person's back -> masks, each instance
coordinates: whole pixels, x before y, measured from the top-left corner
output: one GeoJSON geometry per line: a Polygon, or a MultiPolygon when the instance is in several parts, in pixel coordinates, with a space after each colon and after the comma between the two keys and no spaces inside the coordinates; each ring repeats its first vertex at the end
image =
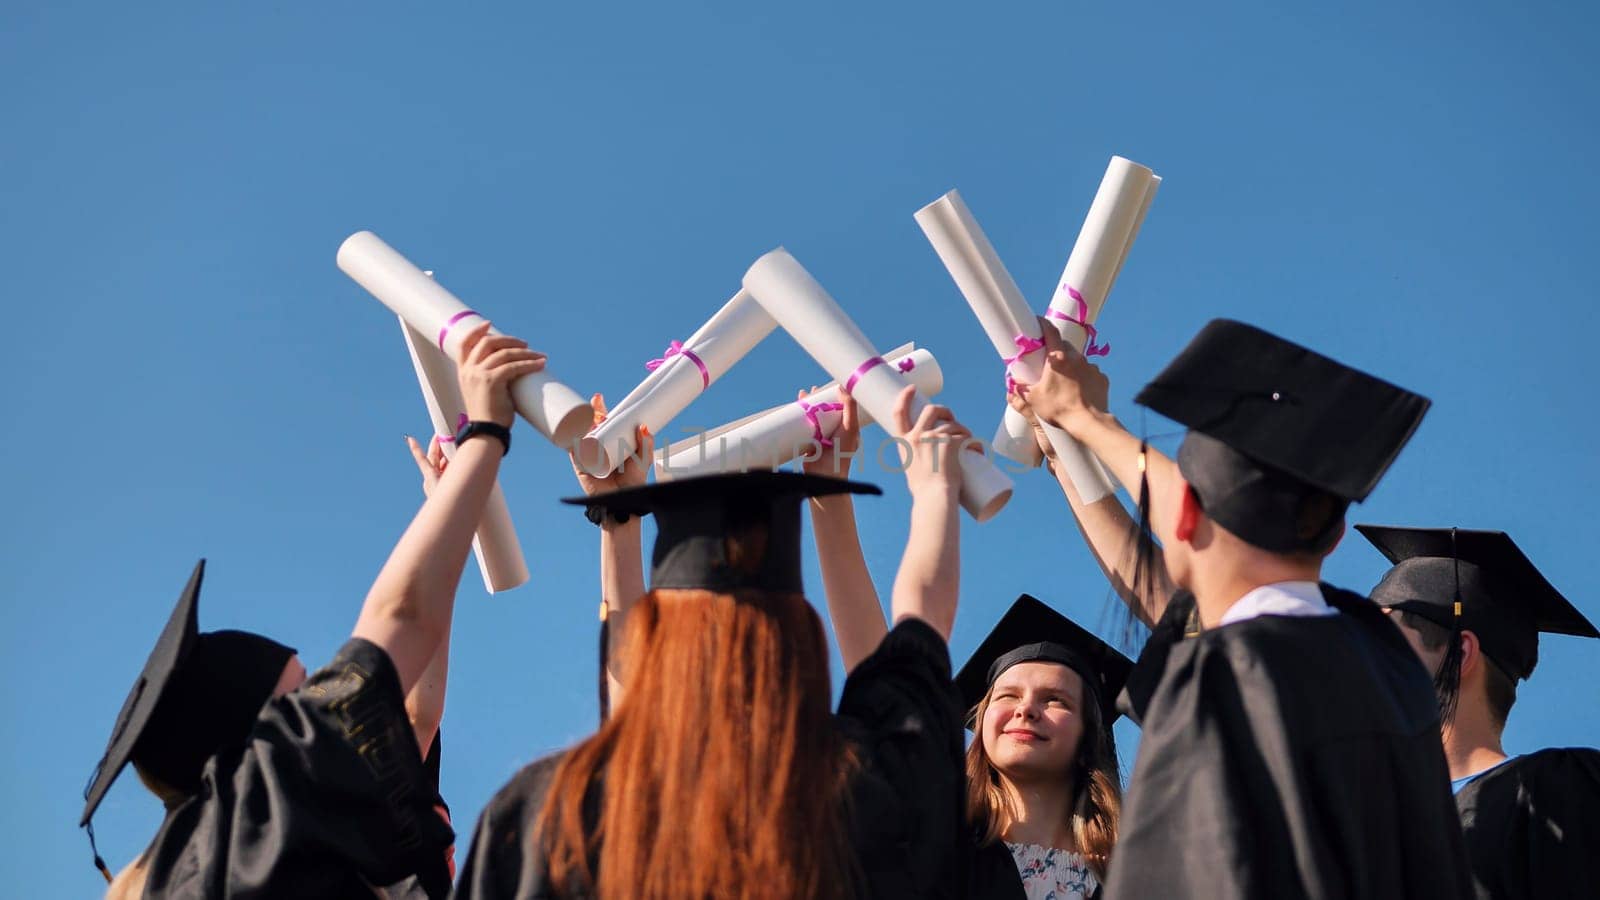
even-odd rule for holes
{"type": "Polygon", "coordinates": [[[1429,401],[1246,324],[1214,320],[1138,396],[1135,401],[1190,428],[1174,460],[1150,449],[1105,412],[1105,379],[1088,363],[1050,339],[1050,368],[1025,397],[1039,418],[1066,428],[1131,487],[1140,510],[1133,570],[1110,566],[1134,612],[1161,619],[1124,691],[1125,708],[1141,721],[1143,733],[1108,883],[1108,897],[1461,897],[1469,889],[1428,680],[1400,637],[1368,599],[1320,585],[1322,562],[1343,536],[1346,509],[1367,497],[1417,427],[1429,401]],[[1140,573],[1150,569],[1182,594],[1158,598],[1140,573]]]}
{"type": "MultiPolygon", "coordinates": [[[[1323,594],[1339,615],[1307,617],[1265,615],[1169,641],[1159,632],[1139,661],[1137,715],[1145,728],[1110,880],[1118,896],[1339,897],[1376,896],[1451,896],[1448,860],[1460,854],[1439,746],[1437,716],[1428,679],[1399,635],[1367,599],[1325,585],[1323,594]],[[1422,820],[1446,827],[1418,827],[1422,820]]],[[[1192,607],[1175,600],[1169,612],[1175,616],[1192,607]]]]}

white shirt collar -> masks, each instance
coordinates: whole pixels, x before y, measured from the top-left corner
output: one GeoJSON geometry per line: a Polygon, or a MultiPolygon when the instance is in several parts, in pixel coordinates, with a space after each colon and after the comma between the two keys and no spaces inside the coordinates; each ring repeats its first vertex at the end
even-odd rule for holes
{"type": "Polygon", "coordinates": [[[1219,627],[1265,615],[1301,617],[1335,615],[1338,611],[1327,604],[1317,583],[1308,581],[1285,581],[1261,586],[1252,590],[1237,600],[1223,615],[1218,623],[1219,627]]]}

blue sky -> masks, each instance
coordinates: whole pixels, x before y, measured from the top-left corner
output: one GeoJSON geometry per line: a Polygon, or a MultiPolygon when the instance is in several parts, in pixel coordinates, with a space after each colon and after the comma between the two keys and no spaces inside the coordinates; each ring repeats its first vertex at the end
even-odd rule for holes
{"type": "MultiPolygon", "coordinates": [[[[210,558],[201,627],[257,629],[294,645],[315,666],[347,637],[365,589],[421,497],[401,436],[429,428],[394,318],[333,266],[342,238],[372,228],[509,331],[529,338],[570,386],[620,399],[669,339],[684,337],[732,294],[750,261],[785,244],[884,347],[915,339],[940,357],[947,401],[983,435],[994,427],[1003,388],[998,360],[910,215],[948,189],[959,188],[1027,295],[1044,305],[1111,154],[1153,166],[1166,179],[1103,317],[1114,411],[1139,428],[1133,393],[1210,317],[1257,323],[1434,398],[1435,408],[1356,521],[1506,529],[1590,619],[1600,619],[1600,577],[1587,561],[1590,514],[1600,494],[1592,343],[1600,70],[1590,58],[1600,13],[1588,3],[1222,3],[566,4],[514,11],[418,4],[140,5],[12,1],[0,11],[0,233],[12,340],[0,363],[9,398],[0,631],[0,789],[9,802],[0,837],[18,895],[82,898],[100,886],[77,823],[81,790],[124,696],[196,557],[210,558]]],[[[521,590],[490,598],[470,571],[460,591],[446,732],[445,791],[466,831],[489,795],[523,763],[585,735],[594,724],[595,530],[554,500],[575,490],[566,457],[524,429],[502,478],[535,580],[521,590]]],[[[1024,474],[1008,510],[963,534],[964,593],[952,649],[960,662],[1018,591],[1030,591],[1095,626],[1108,595],[1051,480],[1024,474]]],[[[1508,748],[1600,743],[1595,645],[1552,637],[1509,722],[1508,748]]],[[[823,376],[780,332],[674,423],[707,427],[785,399],[823,376]]],[[[97,819],[103,852],[119,866],[145,846],[161,812],[131,777],[114,789],[97,819]]],[[[884,478],[888,496],[859,503],[868,559],[886,595],[909,506],[902,483],[884,478]]],[[[1353,537],[1331,558],[1329,580],[1364,591],[1384,570],[1380,555],[1353,537]]]]}

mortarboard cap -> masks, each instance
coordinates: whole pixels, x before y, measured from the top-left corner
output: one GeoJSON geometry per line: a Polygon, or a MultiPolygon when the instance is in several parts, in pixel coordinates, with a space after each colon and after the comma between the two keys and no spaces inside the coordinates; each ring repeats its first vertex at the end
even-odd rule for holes
{"type": "Polygon", "coordinates": [[[1006,670],[1019,663],[1043,661],[1062,664],[1077,672],[1102,711],[1102,721],[1108,728],[1118,715],[1115,702],[1132,668],[1132,662],[1105,642],[1031,595],[1023,594],[1013,603],[957,674],[955,681],[965,710],[972,711],[984,697],[995,680],[1006,670]]]}
{"type": "Polygon", "coordinates": [[[198,599],[206,562],[202,558],[197,565],[117,717],[107,747],[86,788],[80,827],[87,826],[104,796],[129,761],[135,761],[167,785],[187,793],[196,790],[206,761],[227,743],[245,738],[261,706],[270,696],[294,650],[263,637],[241,631],[198,632],[198,599]]]}
{"type": "Polygon", "coordinates": [[[652,554],[650,588],[701,589],[724,593],[741,589],[801,593],[801,501],[809,497],[846,493],[881,494],[877,486],[835,478],[782,471],[757,471],[671,480],[589,497],[563,498],[562,503],[602,508],[609,512],[656,516],[657,535],[652,554]],[[754,560],[729,560],[727,537],[753,531],[765,532],[764,551],[754,560]]]}
{"type": "Polygon", "coordinates": [[[1136,397],[1136,401],[1190,429],[1178,456],[1179,467],[1211,518],[1254,545],[1278,552],[1326,549],[1337,535],[1345,504],[1365,500],[1413,434],[1431,401],[1252,326],[1220,318],[1207,324],[1180,354],[1136,397]],[[1337,501],[1308,525],[1303,502],[1319,492],[1337,501]]]}
{"type": "Polygon", "coordinates": [[[1370,595],[1378,604],[1411,612],[1446,629],[1473,630],[1485,655],[1516,681],[1527,678],[1536,666],[1539,631],[1597,638],[1600,632],[1550,584],[1505,532],[1443,528],[1417,528],[1356,525],[1357,530],[1394,564],[1370,595]],[[1459,599],[1459,618],[1454,607],[1459,599]]]}

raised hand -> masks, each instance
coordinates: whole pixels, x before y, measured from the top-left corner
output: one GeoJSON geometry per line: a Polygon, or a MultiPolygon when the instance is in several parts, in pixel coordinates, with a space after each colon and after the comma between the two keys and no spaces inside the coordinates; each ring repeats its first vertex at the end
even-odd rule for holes
{"type": "Polygon", "coordinates": [[[468,416],[473,421],[489,421],[510,428],[516,414],[510,391],[510,384],[522,376],[540,371],[545,367],[546,355],[530,349],[525,341],[508,335],[489,334],[490,322],[484,321],[474,326],[464,337],[456,360],[460,384],[468,416]]]}
{"type": "Polygon", "coordinates": [[[928,403],[913,421],[910,411],[916,397],[915,387],[907,386],[897,398],[893,413],[903,440],[910,444],[910,460],[905,458],[906,446],[900,448],[909,490],[914,496],[940,494],[953,497],[960,492],[961,474],[958,462],[963,443],[971,437],[971,431],[957,421],[949,407],[928,403]]]}
{"type": "MultiPolygon", "coordinates": [[[[635,430],[636,450],[625,459],[623,465],[608,476],[598,477],[589,474],[579,462],[577,443],[568,451],[576,478],[586,497],[645,484],[654,453],[653,435],[646,426],[641,425],[635,430]]],[[[593,411],[593,425],[597,426],[607,418],[607,408],[602,394],[596,393],[591,398],[590,404],[593,411]]]]}
{"type": "MultiPolygon", "coordinates": [[[[802,457],[802,469],[805,473],[840,478],[848,477],[854,454],[860,449],[860,424],[858,407],[852,396],[840,390],[840,401],[843,406],[840,425],[830,439],[830,446],[822,447],[813,459],[808,455],[802,457]]],[[[803,400],[816,391],[815,386],[809,391],[801,390],[797,398],[803,400]]]]}

